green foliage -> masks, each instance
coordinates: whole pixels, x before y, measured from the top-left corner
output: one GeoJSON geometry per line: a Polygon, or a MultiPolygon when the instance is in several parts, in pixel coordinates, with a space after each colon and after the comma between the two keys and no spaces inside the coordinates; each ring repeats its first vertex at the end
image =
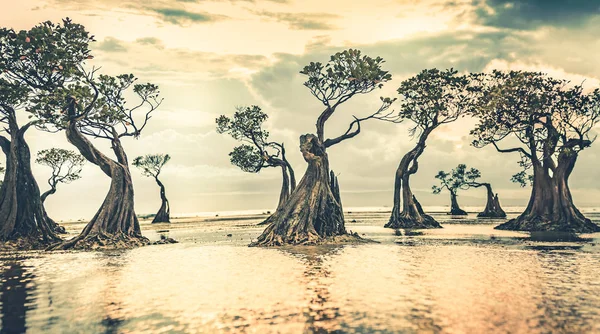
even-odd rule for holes
{"type": "Polygon", "coordinates": [[[12,29],[4,28],[0,29],[0,70],[3,76],[12,81],[21,82],[32,88],[50,90],[60,86],[71,78],[81,75],[81,65],[85,60],[93,58],[89,49],[89,43],[94,42],[94,37],[89,34],[82,25],[73,23],[70,18],[63,19],[61,24],[57,24],[47,21],[37,25],[28,31],[22,30],[18,32],[12,29]]]}
{"type": "Polygon", "coordinates": [[[399,118],[410,120],[416,124],[411,130],[411,136],[420,130],[433,129],[440,125],[452,122],[465,115],[472,107],[476,92],[471,86],[469,78],[464,75],[459,75],[457,71],[453,69],[442,71],[434,68],[424,70],[415,76],[403,81],[397,91],[401,95],[399,118]]]}
{"type": "Polygon", "coordinates": [[[284,149],[282,144],[268,141],[269,137],[269,132],[262,129],[263,123],[268,119],[268,115],[262,111],[260,107],[254,105],[249,107],[239,107],[232,117],[221,115],[216,120],[217,132],[221,134],[226,133],[236,140],[245,143],[236,147],[229,154],[231,163],[246,172],[254,173],[258,173],[262,168],[278,166],[282,163],[279,157],[284,155],[284,149]]]}
{"type": "Polygon", "coordinates": [[[246,172],[253,173],[258,173],[264,166],[265,162],[263,157],[260,152],[256,147],[244,144],[236,147],[229,154],[231,163],[246,172]]]}
{"type": "Polygon", "coordinates": [[[163,167],[172,157],[168,154],[148,154],[150,155],[140,156],[136,157],[133,162],[133,165],[141,170],[143,175],[149,177],[158,177],[163,167]]]}
{"type": "Polygon", "coordinates": [[[455,194],[460,189],[465,190],[471,187],[480,185],[477,180],[482,176],[478,169],[474,168],[467,169],[466,164],[460,164],[449,173],[443,171],[439,171],[435,178],[441,181],[439,186],[434,185],[432,188],[434,194],[439,194],[444,188],[455,194]]]}
{"type": "Polygon", "coordinates": [[[526,187],[528,183],[529,184],[532,185],[533,183],[533,175],[529,174],[524,170],[520,172],[515,174],[511,177],[511,182],[517,183],[518,184],[522,187],[526,187]]]}
{"type": "Polygon", "coordinates": [[[63,183],[69,183],[79,179],[82,168],[86,161],[84,157],[74,152],[74,151],[57,148],[50,149],[45,149],[38,152],[35,162],[42,165],[48,166],[52,168],[52,175],[49,182],[54,188],[58,182],[63,183]]]}
{"type": "MultiPolygon", "coordinates": [[[[600,119],[600,89],[585,94],[581,86],[569,86],[569,81],[552,78],[543,73],[535,72],[513,71],[508,72],[494,71],[493,73],[472,75],[478,81],[481,91],[481,95],[475,106],[473,115],[479,118],[479,123],[470,133],[475,137],[473,144],[476,148],[492,144],[501,153],[517,152],[521,155],[520,166],[525,170],[535,164],[549,166],[556,165],[558,156],[562,153],[576,153],[590,146],[593,140],[589,135],[600,119]],[[499,148],[498,143],[502,141],[514,144],[508,148],[499,148]]],[[[522,184],[526,177],[517,175],[512,179],[522,184]]]]}
{"type": "MultiPolygon", "coordinates": [[[[28,30],[17,31],[7,28],[0,29],[0,113],[10,117],[1,119],[5,123],[12,119],[15,112],[19,109],[31,111],[29,100],[59,89],[66,83],[76,79],[82,75],[82,64],[88,59],[92,58],[88,45],[94,40],[82,26],[74,23],[68,18],[58,24],[46,21],[28,30]]],[[[35,116],[30,114],[29,118],[35,116]]]]}
{"type": "Polygon", "coordinates": [[[89,80],[80,80],[69,84],[48,94],[34,98],[31,110],[37,117],[43,121],[47,129],[55,128],[59,130],[64,129],[68,124],[69,119],[74,117],[68,110],[66,106],[70,100],[74,98],[76,102],[72,112],[83,117],[78,123],[81,132],[94,137],[109,139],[126,136],[138,137],[150,118],[152,113],[160,106],[163,100],[160,96],[159,87],[150,83],[136,84],[137,78],[132,74],[123,74],[116,76],[99,75],[97,79],[89,80]],[[129,90],[140,100],[130,108],[124,96],[129,90]],[[95,88],[98,92],[97,99],[95,88]]]}
{"type": "Polygon", "coordinates": [[[350,49],[332,55],[329,62],[325,65],[319,62],[312,62],[308,65],[304,67],[300,73],[309,76],[304,85],[309,88],[312,94],[316,97],[325,105],[329,107],[333,107],[345,101],[355,94],[365,94],[370,92],[377,88],[381,88],[385,82],[391,80],[391,74],[381,69],[384,60],[379,57],[373,58],[361,54],[360,50],[350,49]]]}

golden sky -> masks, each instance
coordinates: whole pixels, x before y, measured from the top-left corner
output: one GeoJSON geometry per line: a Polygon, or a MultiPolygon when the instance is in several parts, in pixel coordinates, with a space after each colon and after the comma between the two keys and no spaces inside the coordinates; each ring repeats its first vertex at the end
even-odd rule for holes
{"type": "MultiPolygon", "coordinates": [[[[311,61],[325,62],[331,54],[351,47],[386,60],[384,66],[394,77],[381,91],[351,100],[328,124],[327,130],[333,134],[345,130],[353,115],[365,115],[378,105],[380,95],[393,96],[400,81],[426,68],[455,68],[462,72],[498,69],[521,69],[538,70],[586,84],[590,88],[600,86],[600,64],[596,55],[600,53],[600,1],[574,0],[567,4],[560,0],[424,0],[321,1],[313,0],[138,0],[1,0],[0,22],[5,26],[24,30],[42,21],[69,17],[85,26],[95,36],[93,65],[102,66],[102,72],[108,74],[134,73],[143,81],[150,81],[161,86],[165,101],[140,140],[127,140],[125,145],[130,157],[150,153],[170,153],[173,157],[163,173],[173,213],[259,209],[271,209],[276,205],[281,180],[277,170],[264,170],[259,175],[247,174],[230,165],[228,153],[237,143],[214,131],[214,119],[221,114],[233,114],[236,106],[258,104],[269,114],[268,128],[273,139],[285,142],[298,177],[304,173],[305,164],[296,149],[299,134],[313,132],[320,105],[302,84],[304,79],[298,72],[311,61]]],[[[404,125],[368,123],[361,134],[331,150],[332,167],[339,175],[345,207],[391,205],[394,172],[401,157],[413,145],[404,125]]],[[[463,162],[480,169],[484,179],[492,182],[507,206],[525,204],[529,192],[509,182],[510,176],[519,171],[516,156],[498,154],[490,149],[474,149],[468,133],[473,121],[465,120],[440,129],[429,143],[413,185],[424,206],[448,205],[446,195],[432,195],[430,190],[438,169],[448,170],[463,162]]],[[[58,218],[90,218],[99,206],[108,187],[108,179],[92,165],[85,165],[83,179],[62,187],[48,201],[49,212],[58,218]],[[99,190],[84,198],[77,196],[91,187],[99,190]]],[[[600,178],[596,162],[600,154],[600,144],[582,154],[571,181],[578,205],[593,205],[600,192],[592,181],[600,178]]],[[[153,182],[134,171],[137,213],[153,213],[159,206],[158,190],[153,182]]],[[[28,138],[33,152],[53,146],[73,149],[62,135],[31,131],[28,138]]],[[[483,193],[470,191],[461,195],[463,206],[483,205],[483,193]]],[[[48,171],[36,165],[34,172],[43,191],[48,171]]],[[[98,141],[99,146],[106,148],[108,144],[98,141]]]]}

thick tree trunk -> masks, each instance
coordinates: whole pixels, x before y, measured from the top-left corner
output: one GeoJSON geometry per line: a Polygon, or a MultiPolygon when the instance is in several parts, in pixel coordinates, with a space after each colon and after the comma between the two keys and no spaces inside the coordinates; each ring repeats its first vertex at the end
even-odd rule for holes
{"type": "Polygon", "coordinates": [[[468,213],[460,208],[457,199],[457,195],[454,191],[450,191],[451,203],[451,208],[449,214],[452,215],[461,215],[465,216],[469,214],[468,213]]]}
{"type": "Polygon", "coordinates": [[[433,228],[441,228],[441,225],[432,217],[424,213],[422,208],[414,196],[410,187],[410,176],[418,171],[418,164],[417,159],[422,153],[425,147],[425,141],[431,130],[422,134],[415,148],[407,153],[402,159],[396,172],[394,190],[394,204],[389,222],[383,227],[396,229],[403,228],[414,228],[418,229],[433,228]]]}
{"type": "Polygon", "coordinates": [[[49,225],[54,231],[55,233],[60,234],[65,234],[67,233],[64,227],[60,225],[51,218],[49,217],[45,208],[45,201],[49,195],[53,195],[56,191],[56,187],[50,187],[52,188],[48,190],[41,195],[41,200],[44,214],[49,225]]]}
{"type": "Polygon", "coordinates": [[[156,176],[155,180],[160,188],[161,206],[158,212],[153,219],[152,223],[170,223],[170,208],[168,200],[165,192],[165,188],[161,181],[156,176]]]}
{"type": "Polygon", "coordinates": [[[481,184],[486,188],[487,199],[486,206],[484,210],[478,214],[478,217],[483,218],[505,218],[506,214],[501,207],[498,198],[498,194],[494,195],[491,185],[488,183],[481,184]]]}
{"type": "Polygon", "coordinates": [[[59,237],[55,234],[47,219],[42,205],[39,188],[31,171],[30,150],[24,139],[24,134],[29,124],[19,129],[14,118],[9,116],[9,127],[11,135],[11,141],[0,136],[0,145],[6,156],[6,167],[4,180],[0,189],[0,241],[9,242],[16,242],[16,247],[25,249],[32,248],[43,248],[52,243],[60,241],[59,237]]]}
{"type": "Polygon", "coordinates": [[[574,167],[577,157],[577,152],[567,149],[559,154],[557,166],[552,176],[548,167],[538,163],[534,163],[534,179],[530,201],[525,211],[518,217],[496,227],[496,229],[530,231],[546,231],[580,233],[600,232],[600,227],[584,216],[574,205],[568,184],[568,179],[574,167]]]}
{"type": "Polygon", "coordinates": [[[112,141],[112,149],[117,157],[117,161],[110,159],[94,147],[90,141],[81,134],[75,121],[70,121],[66,131],[68,141],[75,146],[88,161],[100,167],[103,172],[111,178],[110,189],[101,207],[84,229],[79,236],[52,247],[56,249],[67,249],[71,248],[90,249],[103,247],[108,248],[128,248],[148,244],[148,239],[142,236],[139,222],[134,210],[134,192],[126,155],[117,136],[112,141]]]}
{"type": "Polygon", "coordinates": [[[331,182],[328,159],[324,146],[317,136],[308,134],[300,137],[300,147],[304,158],[308,165],[306,172],[304,176],[282,210],[278,210],[273,216],[271,223],[251,246],[276,246],[288,244],[317,244],[322,243],[333,237],[347,235],[344,223],[344,217],[341,205],[339,201],[339,192],[337,188],[337,180],[331,182]],[[332,184],[336,185],[335,189],[332,189],[332,184]]]}

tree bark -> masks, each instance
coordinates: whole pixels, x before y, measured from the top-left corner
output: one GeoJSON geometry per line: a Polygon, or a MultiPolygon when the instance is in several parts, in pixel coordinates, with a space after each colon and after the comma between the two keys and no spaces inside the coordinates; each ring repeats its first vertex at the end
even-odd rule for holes
{"type": "Polygon", "coordinates": [[[425,147],[425,142],[432,129],[427,129],[422,133],[416,146],[403,157],[396,172],[394,190],[394,204],[389,222],[383,227],[396,229],[403,228],[416,228],[420,229],[429,228],[441,228],[441,225],[432,217],[424,213],[422,208],[414,196],[410,187],[410,176],[418,171],[418,159],[423,152],[425,147]]]}
{"type": "Polygon", "coordinates": [[[91,142],[79,131],[76,120],[70,120],[66,132],[67,140],[75,146],[88,161],[98,166],[111,180],[109,191],[99,210],[78,236],[53,247],[55,249],[64,249],[75,248],[79,249],[110,248],[129,248],[148,244],[148,239],[142,236],[139,222],[134,210],[134,192],[126,154],[116,133],[111,143],[117,160],[110,159],[93,146],[91,142]]]}
{"type": "Polygon", "coordinates": [[[546,231],[580,233],[600,232],[600,227],[584,216],[574,205],[568,184],[568,180],[577,159],[577,151],[566,148],[558,155],[557,164],[551,176],[550,167],[539,162],[533,162],[534,180],[529,203],[525,211],[518,217],[496,227],[496,229],[507,230],[536,231],[546,231]]]}
{"type": "Polygon", "coordinates": [[[0,136],[0,145],[6,156],[6,167],[4,180],[0,189],[0,240],[6,242],[16,242],[18,248],[44,248],[60,239],[54,232],[45,215],[41,200],[39,188],[31,170],[31,160],[29,147],[24,139],[24,134],[31,124],[19,128],[13,113],[12,115],[7,116],[11,138],[9,142],[7,138],[0,136]]]}
{"type": "Polygon", "coordinates": [[[452,215],[461,215],[465,216],[469,214],[468,213],[460,208],[457,199],[457,195],[454,191],[450,191],[451,203],[451,208],[449,214],[452,215]]]}
{"type": "Polygon", "coordinates": [[[170,223],[170,208],[168,200],[166,196],[165,188],[161,181],[159,180],[158,176],[154,178],[160,188],[161,206],[158,212],[153,219],[152,224],[157,223],[170,223]]]}
{"type": "MultiPolygon", "coordinates": [[[[291,170],[286,163],[280,165],[282,172],[282,185],[278,205],[274,213],[267,218],[267,219],[257,225],[267,225],[271,223],[274,219],[275,215],[278,211],[282,210],[289,199],[290,195],[293,190],[294,189],[290,190],[290,176],[287,172],[291,170]]],[[[295,188],[295,179],[292,178],[293,182],[291,185],[295,188]]]]}
{"type": "Polygon", "coordinates": [[[505,218],[506,214],[501,207],[498,198],[498,194],[494,195],[491,185],[492,184],[486,183],[481,184],[486,188],[487,199],[486,206],[484,211],[480,212],[477,217],[484,218],[505,218]]]}
{"type": "Polygon", "coordinates": [[[53,195],[56,191],[56,187],[52,185],[51,189],[48,190],[41,195],[41,200],[44,214],[49,225],[53,230],[55,233],[60,234],[67,234],[66,229],[51,218],[49,217],[45,208],[45,201],[49,195],[53,195]]]}
{"type": "Polygon", "coordinates": [[[288,244],[296,245],[301,244],[306,245],[323,243],[328,239],[336,236],[347,235],[344,223],[344,216],[339,197],[339,192],[337,188],[337,180],[331,180],[327,153],[321,140],[313,134],[307,134],[300,137],[300,148],[304,158],[308,164],[307,171],[283,208],[274,213],[271,223],[251,246],[278,246],[288,244]],[[333,190],[332,184],[336,186],[333,190]]]}

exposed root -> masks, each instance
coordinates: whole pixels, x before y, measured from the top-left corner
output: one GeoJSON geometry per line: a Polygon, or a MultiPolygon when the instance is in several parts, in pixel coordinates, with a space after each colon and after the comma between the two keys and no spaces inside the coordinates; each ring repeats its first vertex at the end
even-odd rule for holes
{"type": "Polygon", "coordinates": [[[550,218],[539,216],[522,215],[496,227],[494,229],[503,230],[528,231],[547,231],[560,232],[583,233],[587,233],[600,232],[600,227],[587,218],[566,220],[556,221],[550,218]]]}
{"type": "Polygon", "coordinates": [[[152,242],[151,245],[157,245],[168,244],[179,243],[175,239],[161,235],[160,239],[157,241],[152,242]]]}
{"type": "Polygon", "coordinates": [[[86,236],[80,236],[50,246],[46,250],[66,250],[70,249],[83,250],[94,250],[117,249],[129,249],[147,245],[151,242],[146,238],[142,236],[129,236],[123,233],[121,233],[114,235],[96,233],[94,234],[90,234],[86,236]]]}
{"type": "Polygon", "coordinates": [[[392,216],[389,222],[384,226],[385,228],[400,229],[423,229],[442,228],[442,226],[432,217],[426,214],[421,214],[419,218],[408,217],[401,215],[397,217],[392,216]]]}
{"type": "Polygon", "coordinates": [[[479,218],[506,218],[506,213],[502,211],[503,212],[481,212],[476,216],[479,218]]]}
{"type": "Polygon", "coordinates": [[[467,216],[468,214],[467,212],[459,208],[453,208],[448,214],[448,215],[463,216],[467,216]]]}
{"type": "Polygon", "coordinates": [[[367,243],[378,243],[372,240],[363,238],[358,235],[358,233],[347,233],[349,234],[338,235],[322,238],[315,234],[305,235],[297,235],[292,239],[284,240],[278,235],[272,234],[270,238],[253,242],[248,247],[276,247],[293,245],[296,246],[300,245],[305,246],[328,245],[358,244],[367,243]]]}
{"type": "Polygon", "coordinates": [[[20,237],[16,239],[3,242],[0,242],[0,251],[12,251],[35,250],[43,250],[45,249],[53,242],[45,241],[41,238],[37,239],[32,237],[22,238],[24,237],[20,237]]]}

